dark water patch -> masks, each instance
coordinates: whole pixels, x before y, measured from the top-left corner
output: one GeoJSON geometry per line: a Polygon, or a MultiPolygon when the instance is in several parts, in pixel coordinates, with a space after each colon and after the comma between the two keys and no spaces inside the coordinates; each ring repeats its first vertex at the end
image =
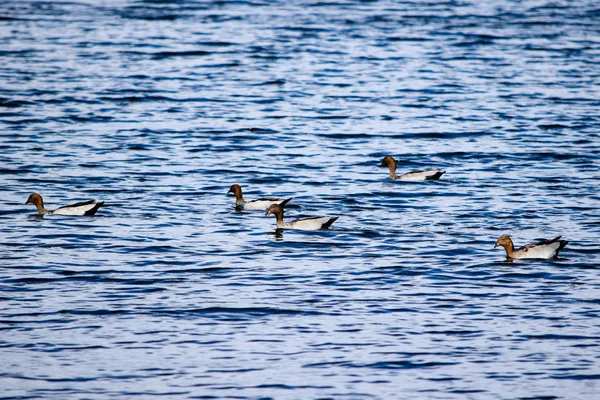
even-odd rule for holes
{"type": "Polygon", "coordinates": [[[144,20],[151,21],[173,21],[184,16],[179,15],[169,14],[150,15],[127,13],[123,13],[121,18],[128,18],[144,20]]]}
{"type": "Polygon", "coordinates": [[[540,340],[565,340],[569,341],[574,340],[572,341],[583,340],[590,340],[595,341],[598,339],[595,337],[589,337],[577,335],[570,335],[548,334],[543,335],[521,335],[521,337],[525,339],[540,340]]]}
{"type": "Polygon", "coordinates": [[[127,102],[131,103],[140,102],[176,102],[180,101],[180,100],[165,96],[155,96],[148,95],[144,96],[133,96],[111,97],[99,97],[99,100],[106,102],[127,102]]]}
{"type": "Polygon", "coordinates": [[[600,374],[556,374],[551,376],[552,379],[567,379],[579,381],[580,380],[596,380],[600,379],[600,374]]]}
{"type": "MultiPolygon", "coordinates": [[[[178,282],[178,279],[170,279],[166,281],[163,279],[156,280],[150,279],[128,279],[102,276],[91,275],[89,271],[87,272],[79,274],[64,274],[58,273],[63,277],[50,278],[30,277],[24,278],[6,279],[1,282],[17,284],[29,284],[27,285],[39,284],[76,282],[87,283],[121,283],[121,284],[137,286],[142,285],[142,286],[158,284],[164,284],[170,282],[178,282]]],[[[159,292],[164,289],[158,288],[159,292]]]]}
{"type": "Polygon", "coordinates": [[[34,105],[35,103],[30,101],[24,100],[17,100],[6,98],[0,98],[0,107],[12,108],[16,108],[29,105],[34,105]]]}
{"type": "Polygon", "coordinates": [[[91,310],[82,310],[68,309],[64,309],[59,311],[60,314],[76,315],[95,316],[103,316],[122,315],[126,315],[132,313],[127,310],[107,310],[103,309],[91,310]]]}
{"type": "Polygon", "coordinates": [[[392,36],[385,39],[394,42],[417,42],[417,43],[430,41],[434,40],[432,38],[420,37],[408,37],[392,36]]]}
{"type": "Polygon", "coordinates": [[[562,129],[569,128],[568,126],[560,124],[541,124],[543,125],[538,125],[538,127],[544,130],[557,130],[562,129]]]}
{"type": "Polygon", "coordinates": [[[216,274],[228,272],[231,272],[235,269],[228,267],[207,267],[203,268],[199,268],[177,269],[171,269],[162,272],[168,274],[216,274]]]}
{"type": "Polygon", "coordinates": [[[87,116],[73,115],[56,119],[61,122],[74,123],[79,123],[83,122],[85,123],[89,122],[98,123],[102,123],[110,121],[114,119],[114,117],[109,115],[93,115],[87,116]]]}
{"type": "Polygon", "coordinates": [[[384,369],[424,369],[442,367],[446,366],[457,365],[461,363],[447,362],[422,362],[400,361],[383,361],[370,364],[361,365],[359,364],[351,364],[347,366],[358,368],[360,368],[367,367],[365,368],[384,369]]]}
{"type": "Polygon", "coordinates": [[[0,169],[0,175],[6,175],[25,174],[29,174],[33,172],[33,170],[29,169],[19,168],[17,169],[0,169]]]}
{"type": "MultiPolygon", "coordinates": [[[[276,130],[262,127],[252,127],[248,128],[245,128],[237,130],[237,132],[250,132],[260,134],[275,134],[280,133],[276,130]]],[[[252,136],[249,138],[255,138],[257,139],[261,137],[259,136],[252,136]]]]}
{"type": "Polygon", "coordinates": [[[362,138],[366,139],[370,137],[371,135],[363,133],[337,133],[331,132],[329,133],[318,133],[316,134],[317,136],[329,138],[334,139],[360,139],[362,138]]]}
{"type": "Polygon", "coordinates": [[[245,315],[257,317],[261,317],[275,315],[297,316],[302,315],[319,315],[323,313],[315,311],[304,311],[288,309],[282,309],[267,307],[248,307],[238,308],[216,307],[206,307],[208,308],[203,308],[179,310],[164,310],[156,309],[151,312],[155,314],[168,315],[176,316],[180,314],[193,315],[215,315],[219,316],[238,315],[245,315]]]}
{"type": "Polygon", "coordinates": [[[13,17],[5,16],[0,16],[0,21],[21,21],[28,20],[25,18],[13,17]]]}
{"type": "Polygon", "coordinates": [[[39,52],[38,50],[31,49],[28,49],[24,50],[0,50],[0,57],[9,57],[14,58],[23,57],[27,57],[39,52]]]}
{"type": "Polygon", "coordinates": [[[472,132],[435,132],[413,133],[407,133],[388,135],[392,138],[405,139],[451,139],[469,137],[478,137],[492,135],[494,132],[486,131],[474,131],[472,132]]]}
{"type": "Polygon", "coordinates": [[[484,393],[488,392],[488,390],[480,389],[451,389],[453,390],[449,390],[449,393],[463,394],[467,394],[484,393]]]}
{"type": "Polygon", "coordinates": [[[256,84],[256,86],[282,86],[286,84],[286,80],[282,79],[278,79],[274,80],[271,80],[256,84]]]}
{"type": "Polygon", "coordinates": [[[226,47],[238,45],[240,44],[238,43],[226,41],[199,41],[201,42],[196,42],[195,44],[200,46],[217,47],[226,47]]]}
{"type": "Polygon", "coordinates": [[[184,57],[202,57],[216,54],[210,51],[200,50],[176,51],[166,51],[152,52],[134,51],[128,50],[126,51],[121,51],[122,54],[131,55],[144,56],[152,58],[158,60],[169,58],[184,57]]]}
{"type": "Polygon", "coordinates": [[[17,374],[11,374],[10,377],[11,379],[33,381],[40,381],[56,383],[82,383],[96,380],[97,378],[93,377],[85,378],[86,377],[68,378],[56,378],[38,377],[34,377],[17,374]]]}

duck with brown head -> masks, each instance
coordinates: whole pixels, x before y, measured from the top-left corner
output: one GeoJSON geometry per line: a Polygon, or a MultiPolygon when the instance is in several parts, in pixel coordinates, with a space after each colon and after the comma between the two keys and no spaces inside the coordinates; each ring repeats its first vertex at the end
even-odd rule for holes
{"type": "Polygon", "coordinates": [[[330,216],[316,217],[302,218],[289,222],[290,223],[284,221],[283,216],[284,212],[282,207],[277,204],[272,204],[269,208],[265,215],[269,215],[271,214],[276,216],[276,225],[277,229],[313,230],[327,229],[340,217],[328,217],[330,216]]]}
{"type": "Polygon", "coordinates": [[[569,242],[564,240],[559,240],[561,236],[548,240],[544,240],[534,244],[528,244],[516,250],[514,249],[514,245],[510,237],[506,235],[503,235],[498,238],[494,248],[500,246],[504,248],[508,259],[523,259],[527,258],[532,259],[549,259],[556,258],[558,254],[569,242]]]}
{"type": "Polygon", "coordinates": [[[262,211],[266,210],[273,204],[280,204],[283,208],[286,204],[293,199],[291,198],[284,199],[280,198],[261,198],[256,200],[246,201],[243,198],[242,189],[240,185],[235,184],[230,187],[229,193],[233,193],[236,198],[236,209],[241,210],[258,210],[262,211]]]}
{"type": "Polygon", "coordinates": [[[83,202],[61,207],[54,210],[45,210],[42,196],[35,192],[34,194],[30,195],[25,204],[29,204],[30,203],[35,205],[40,215],[54,214],[58,215],[81,216],[89,216],[94,215],[97,211],[105,202],[97,202],[94,200],[83,202]]]}
{"type": "Polygon", "coordinates": [[[396,172],[397,165],[396,160],[392,157],[388,155],[384,157],[380,165],[381,166],[388,166],[390,173],[390,179],[394,180],[417,181],[434,180],[438,180],[446,171],[438,170],[424,170],[412,171],[401,175],[397,175],[396,172]]]}

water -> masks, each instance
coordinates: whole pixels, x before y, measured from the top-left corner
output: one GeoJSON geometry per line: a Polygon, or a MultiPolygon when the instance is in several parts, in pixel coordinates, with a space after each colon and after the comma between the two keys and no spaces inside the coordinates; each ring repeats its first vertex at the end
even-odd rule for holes
{"type": "Polygon", "coordinates": [[[600,10],[596,2],[495,1],[323,2],[81,1],[53,2],[17,0],[0,2],[0,186],[3,198],[0,213],[0,358],[1,398],[229,398],[594,399],[600,393],[599,206],[600,10]],[[285,218],[325,214],[340,217],[330,231],[274,233],[275,220],[260,213],[236,212],[227,191],[233,182],[242,185],[249,200],[264,195],[294,197],[285,218]],[[560,235],[570,242],[557,260],[504,262],[504,251],[492,247],[500,234],[510,234],[518,245],[560,235]],[[33,191],[43,194],[48,209],[93,198],[107,202],[95,217],[33,217],[34,207],[22,204],[33,191]],[[378,165],[387,153],[400,160],[399,172],[431,167],[448,170],[440,181],[419,183],[392,182],[378,165]]]}

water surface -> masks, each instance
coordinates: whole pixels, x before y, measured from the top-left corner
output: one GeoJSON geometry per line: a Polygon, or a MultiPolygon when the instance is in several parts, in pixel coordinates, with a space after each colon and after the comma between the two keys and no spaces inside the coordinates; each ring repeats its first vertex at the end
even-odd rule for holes
{"type": "Polygon", "coordinates": [[[600,9],[595,2],[339,1],[335,2],[183,1],[15,1],[0,2],[0,258],[0,352],[2,398],[231,398],[594,399],[600,391],[599,235],[600,117],[600,9]],[[285,218],[315,215],[340,216],[330,231],[274,234],[275,220],[260,213],[236,212],[227,191],[232,183],[241,184],[248,199],[266,195],[293,197],[285,218]],[[510,234],[517,245],[561,235],[570,242],[557,260],[505,262],[503,251],[492,247],[500,234],[510,234]],[[33,217],[34,207],[22,204],[33,191],[43,194],[48,209],[92,198],[107,202],[95,217],[33,217]],[[432,167],[448,171],[440,181],[419,183],[392,182],[378,165],[388,153],[399,160],[399,172],[432,167]]]}

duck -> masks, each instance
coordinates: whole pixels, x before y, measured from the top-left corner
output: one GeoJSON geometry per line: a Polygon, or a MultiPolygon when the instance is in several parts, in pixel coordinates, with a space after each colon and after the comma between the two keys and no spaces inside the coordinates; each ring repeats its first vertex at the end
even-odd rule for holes
{"type": "Polygon", "coordinates": [[[237,184],[233,184],[228,192],[234,194],[236,198],[236,209],[241,210],[257,210],[264,211],[269,209],[272,204],[278,204],[283,207],[290,201],[293,199],[291,198],[284,199],[280,198],[260,198],[256,200],[246,201],[243,198],[242,190],[241,186],[237,184]]]}
{"type": "Polygon", "coordinates": [[[390,173],[390,179],[395,180],[418,181],[433,180],[437,180],[446,172],[438,169],[432,170],[419,170],[408,172],[404,174],[400,175],[396,175],[396,161],[393,157],[389,156],[385,156],[381,162],[380,166],[388,166],[390,173]]]}
{"type": "Polygon", "coordinates": [[[289,222],[285,222],[283,219],[283,208],[278,204],[274,204],[270,206],[265,215],[269,215],[272,214],[276,216],[276,225],[277,229],[313,230],[327,229],[340,217],[331,217],[327,216],[317,217],[302,218],[289,222]]]}
{"type": "Polygon", "coordinates": [[[514,245],[510,237],[506,235],[501,235],[493,248],[500,246],[504,247],[508,259],[549,259],[556,258],[558,254],[569,242],[565,240],[559,240],[561,236],[549,240],[545,240],[532,244],[528,244],[516,250],[514,249],[514,245]]]}
{"type": "Polygon", "coordinates": [[[54,210],[45,210],[42,196],[36,192],[30,195],[25,204],[29,204],[30,203],[35,205],[40,215],[54,214],[58,215],[81,216],[90,216],[95,215],[97,211],[105,202],[97,202],[93,200],[77,203],[67,206],[60,207],[54,210]]]}

